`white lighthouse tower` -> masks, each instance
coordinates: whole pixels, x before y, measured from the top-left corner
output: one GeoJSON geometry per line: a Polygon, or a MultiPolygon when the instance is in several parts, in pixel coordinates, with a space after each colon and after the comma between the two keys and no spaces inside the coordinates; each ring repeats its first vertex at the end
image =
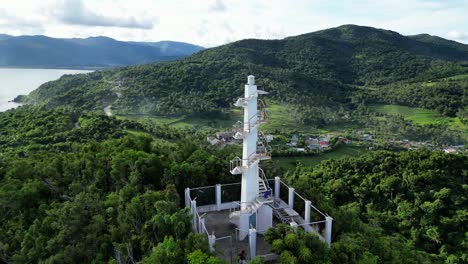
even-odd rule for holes
{"type": "MultiPolygon", "coordinates": [[[[333,218],[317,209],[310,201],[295,192],[294,188],[281,181],[280,177],[274,177],[274,192],[270,187],[265,175],[259,164],[262,160],[271,159],[269,148],[265,135],[258,130],[260,124],[266,123],[267,113],[263,101],[259,99],[259,95],[269,93],[257,89],[254,76],[249,76],[243,97],[238,99],[234,105],[244,109],[243,122],[239,122],[235,129],[234,139],[242,140],[243,144],[242,158],[238,157],[231,160],[230,172],[235,175],[241,175],[241,192],[240,199],[238,199],[238,190],[239,182],[192,188],[185,188],[185,206],[190,209],[192,216],[192,227],[195,232],[206,234],[210,245],[210,250],[215,251],[215,245],[226,260],[232,259],[233,246],[231,238],[234,230],[239,240],[243,240],[248,236],[248,246],[251,259],[258,254],[269,254],[264,250],[268,247],[260,246],[257,253],[257,243],[267,243],[264,239],[257,240],[257,234],[263,234],[269,228],[273,226],[273,217],[280,222],[305,231],[315,233],[319,239],[331,245],[332,235],[332,224],[333,218]],[[297,210],[298,202],[304,205],[302,214],[297,210]],[[288,197],[286,202],[280,197],[288,197]],[[232,186],[236,192],[232,195],[232,186]],[[236,227],[233,231],[233,223],[236,227]]],[[[245,246],[246,242],[239,244],[245,246]]]]}
{"type": "Polygon", "coordinates": [[[248,230],[253,228],[259,231],[264,231],[272,226],[273,209],[266,204],[274,202],[271,196],[271,190],[263,172],[259,167],[259,161],[271,158],[267,145],[264,141],[265,139],[262,133],[259,141],[258,126],[266,121],[266,113],[263,102],[258,100],[258,95],[263,94],[267,94],[267,92],[257,89],[254,76],[250,75],[246,84],[244,97],[237,100],[235,106],[244,107],[244,115],[243,126],[236,132],[235,139],[243,139],[243,150],[242,159],[237,157],[231,161],[231,174],[242,174],[241,188],[240,210],[230,214],[231,222],[237,225],[239,230],[239,238],[242,239],[248,235],[248,230]]]}

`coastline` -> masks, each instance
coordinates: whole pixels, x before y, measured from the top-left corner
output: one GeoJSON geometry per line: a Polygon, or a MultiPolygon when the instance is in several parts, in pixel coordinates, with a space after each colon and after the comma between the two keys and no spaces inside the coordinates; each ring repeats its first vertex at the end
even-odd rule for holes
{"type": "Polygon", "coordinates": [[[91,69],[77,68],[73,69],[65,68],[41,68],[19,67],[0,67],[0,113],[17,107],[21,105],[27,104],[27,95],[44,83],[50,81],[55,80],[66,74],[82,74],[96,71],[96,69],[91,69]]]}

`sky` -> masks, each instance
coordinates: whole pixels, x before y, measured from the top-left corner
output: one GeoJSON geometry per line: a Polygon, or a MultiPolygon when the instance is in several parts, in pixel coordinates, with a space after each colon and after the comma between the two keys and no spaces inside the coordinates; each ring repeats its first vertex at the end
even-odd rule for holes
{"type": "Polygon", "coordinates": [[[15,35],[46,35],[52,37],[86,37],[102,35],[125,41],[155,41],[168,40],[188,42],[206,47],[216,46],[246,38],[277,39],[347,24],[363,25],[392,30],[407,35],[426,33],[468,44],[468,0],[313,0],[164,0],[14,0],[0,0],[0,33],[15,35]]]}

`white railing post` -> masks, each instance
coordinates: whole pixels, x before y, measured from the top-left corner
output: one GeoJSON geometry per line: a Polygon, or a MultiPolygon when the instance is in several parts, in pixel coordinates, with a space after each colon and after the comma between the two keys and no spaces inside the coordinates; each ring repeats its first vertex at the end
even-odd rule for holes
{"type": "Polygon", "coordinates": [[[294,203],[294,199],[295,189],[291,187],[289,187],[289,195],[288,204],[291,209],[293,208],[294,203]]]}
{"type": "Polygon", "coordinates": [[[214,252],[215,250],[214,245],[216,241],[216,236],[215,236],[213,231],[212,235],[208,235],[209,247],[211,252],[214,252]]]}
{"type": "Polygon", "coordinates": [[[305,210],[304,217],[305,223],[310,223],[311,211],[311,201],[307,200],[305,202],[305,210]]]}
{"type": "Polygon", "coordinates": [[[326,243],[330,246],[331,244],[332,228],[332,224],[333,218],[329,216],[327,216],[325,217],[326,221],[326,230],[325,239],[326,243]]]}
{"type": "Polygon", "coordinates": [[[249,228],[249,240],[250,254],[250,258],[252,259],[256,257],[256,241],[257,233],[255,228],[251,228],[250,230],[249,228]]]}
{"type": "Polygon", "coordinates": [[[204,226],[205,228],[205,220],[202,216],[199,220],[199,233],[204,233],[205,230],[204,226]]]}
{"type": "Polygon", "coordinates": [[[191,209],[193,217],[192,221],[193,227],[194,232],[197,232],[198,227],[197,224],[197,220],[198,216],[197,215],[197,211],[196,200],[192,200],[191,203],[191,209]]]}
{"type": "Polygon", "coordinates": [[[221,184],[216,184],[216,210],[219,211],[221,210],[221,184]]]}
{"type": "Polygon", "coordinates": [[[293,222],[290,223],[290,226],[295,230],[297,230],[298,226],[298,224],[297,223],[293,221],[293,222]]]}
{"type": "Polygon", "coordinates": [[[191,206],[191,202],[190,204],[191,199],[190,194],[190,188],[186,188],[185,191],[185,206],[186,208],[190,208],[191,206]]]}
{"type": "Polygon", "coordinates": [[[280,197],[280,177],[275,177],[274,190],[274,197],[277,201],[280,197]]]}

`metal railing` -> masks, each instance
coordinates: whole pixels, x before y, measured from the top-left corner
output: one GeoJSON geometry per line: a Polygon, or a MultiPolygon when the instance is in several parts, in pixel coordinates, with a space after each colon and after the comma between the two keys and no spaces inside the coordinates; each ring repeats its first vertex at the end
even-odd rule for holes
{"type": "Polygon", "coordinates": [[[204,222],[204,221],[200,220],[203,218],[201,217],[197,210],[195,214],[195,215],[197,218],[198,230],[197,228],[198,232],[199,233],[203,233],[203,232],[208,236],[210,235],[208,231],[204,222]]]}
{"type": "MultiPolygon", "coordinates": [[[[241,194],[241,183],[233,183],[221,185],[208,186],[191,189],[186,188],[186,206],[192,208],[192,214],[194,215],[193,224],[194,231],[209,235],[209,231],[201,220],[204,215],[200,213],[230,209],[229,216],[236,216],[231,213],[238,211],[239,216],[242,214],[251,214],[256,211],[259,204],[263,204],[266,202],[261,198],[257,199],[253,202],[246,202],[242,203],[239,201],[241,194]],[[195,209],[191,204],[195,201],[195,209]]],[[[274,189],[276,192],[276,183],[279,183],[279,195],[280,201],[275,199],[271,205],[275,211],[279,210],[293,221],[307,232],[313,232],[317,234],[321,240],[331,243],[331,218],[316,207],[307,199],[291,189],[289,185],[277,178],[273,179],[267,179],[263,170],[259,169],[259,178],[271,192],[271,197],[277,197],[270,186],[275,185],[274,189]],[[292,191],[293,198],[293,207],[289,208],[289,195],[292,191]]],[[[259,197],[264,196],[259,191],[259,197]]]]}
{"type": "Polygon", "coordinates": [[[206,205],[215,204],[216,202],[216,189],[215,191],[216,186],[204,186],[206,187],[202,187],[190,189],[190,197],[193,199],[191,200],[196,199],[197,203],[197,206],[202,206],[206,205]]]}
{"type": "Polygon", "coordinates": [[[259,168],[259,180],[262,181],[266,188],[267,189],[265,190],[270,192],[270,195],[272,195],[272,190],[269,184],[268,179],[267,179],[265,174],[263,170],[264,169],[259,168]]]}
{"type": "Polygon", "coordinates": [[[235,171],[236,168],[242,168],[242,159],[238,157],[236,157],[230,161],[230,172],[233,174],[239,174],[241,172],[241,169],[239,169],[240,171],[235,171]]]}
{"type": "Polygon", "coordinates": [[[221,201],[224,202],[228,202],[239,201],[239,200],[241,196],[241,184],[239,181],[238,183],[226,184],[221,185],[221,201]]]}

